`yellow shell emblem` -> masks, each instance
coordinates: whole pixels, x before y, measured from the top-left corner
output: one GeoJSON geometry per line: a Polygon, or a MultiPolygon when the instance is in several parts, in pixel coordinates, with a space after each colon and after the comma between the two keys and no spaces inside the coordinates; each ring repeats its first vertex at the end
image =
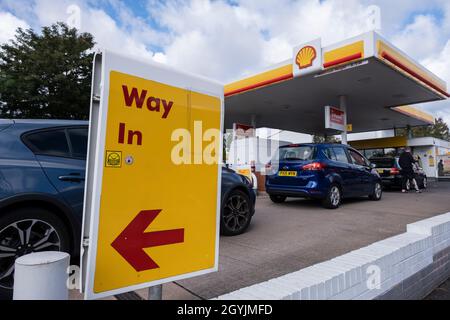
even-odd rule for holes
{"type": "Polygon", "coordinates": [[[304,69],[312,66],[314,61],[317,57],[317,53],[315,48],[311,46],[306,46],[301,49],[298,53],[296,59],[296,64],[298,65],[299,69],[304,69]]]}

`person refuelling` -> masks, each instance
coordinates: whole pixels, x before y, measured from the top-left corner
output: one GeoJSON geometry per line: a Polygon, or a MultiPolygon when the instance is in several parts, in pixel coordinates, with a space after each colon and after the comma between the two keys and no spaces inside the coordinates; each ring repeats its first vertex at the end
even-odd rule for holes
{"type": "Polygon", "coordinates": [[[441,159],[438,164],[438,175],[439,177],[443,177],[444,175],[444,164],[442,159],[441,159]]]}
{"type": "Polygon", "coordinates": [[[406,193],[409,189],[407,187],[408,181],[410,186],[414,186],[417,193],[421,193],[415,178],[415,173],[414,168],[417,163],[417,160],[415,160],[411,152],[411,148],[407,147],[402,154],[399,159],[399,164],[401,168],[401,173],[403,178],[402,183],[402,193],[406,193]]]}

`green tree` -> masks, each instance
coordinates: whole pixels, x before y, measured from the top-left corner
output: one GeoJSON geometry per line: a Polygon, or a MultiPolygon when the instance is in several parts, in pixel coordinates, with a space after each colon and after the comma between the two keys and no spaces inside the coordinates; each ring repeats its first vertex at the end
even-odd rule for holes
{"type": "Polygon", "coordinates": [[[342,142],[337,138],[335,136],[321,135],[314,135],[313,138],[313,143],[332,143],[337,144],[342,142]]]}
{"type": "Polygon", "coordinates": [[[429,133],[428,131],[429,136],[430,136],[448,141],[450,141],[450,134],[448,124],[441,118],[437,119],[436,119],[435,123],[433,126],[429,127],[429,133]]]}
{"type": "MultiPolygon", "coordinates": [[[[450,141],[450,132],[448,124],[441,118],[435,119],[435,124],[427,126],[422,126],[411,128],[412,135],[414,138],[421,137],[432,137],[448,141],[450,141]]],[[[403,128],[396,130],[396,136],[407,136],[407,130],[403,128]]]]}
{"type": "Polygon", "coordinates": [[[62,22],[43,28],[41,34],[37,34],[31,29],[26,30],[18,29],[13,40],[0,46],[0,117],[17,118],[83,119],[88,119],[89,115],[91,78],[94,41],[92,35],[87,33],[79,33],[75,28],[70,28],[62,22]]]}

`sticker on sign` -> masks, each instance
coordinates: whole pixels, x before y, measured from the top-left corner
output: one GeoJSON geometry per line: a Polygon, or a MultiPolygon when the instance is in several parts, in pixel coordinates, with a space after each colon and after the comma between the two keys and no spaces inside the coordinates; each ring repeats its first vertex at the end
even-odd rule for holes
{"type": "Polygon", "coordinates": [[[107,51],[95,55],[94,62],[93,85],[83,228],[82,265],[82,288],[86,299],[96,299],[118,294],[217,271],[220,204],[221,168],[220,164],[222,145],[221,138],[215,153],[216,161],[192,165],[175,164],[171,156],[176,143],[171,139],[173,132],[180,129],[193,131],[196,123],[201,122],[204,129],[223,132],[223,88],[221,84],[152,63],[133,59],[107,51]]]}

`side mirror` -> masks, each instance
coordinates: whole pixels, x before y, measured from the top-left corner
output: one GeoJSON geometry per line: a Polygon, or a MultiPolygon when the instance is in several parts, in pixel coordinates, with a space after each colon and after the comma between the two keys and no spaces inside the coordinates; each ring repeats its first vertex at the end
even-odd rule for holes
{"type": "Polygon", "coordinates": [[[370,163],[370,167],[371,169],[375,169],[377,167],[376,164],[372,163],[370,163]]]}

